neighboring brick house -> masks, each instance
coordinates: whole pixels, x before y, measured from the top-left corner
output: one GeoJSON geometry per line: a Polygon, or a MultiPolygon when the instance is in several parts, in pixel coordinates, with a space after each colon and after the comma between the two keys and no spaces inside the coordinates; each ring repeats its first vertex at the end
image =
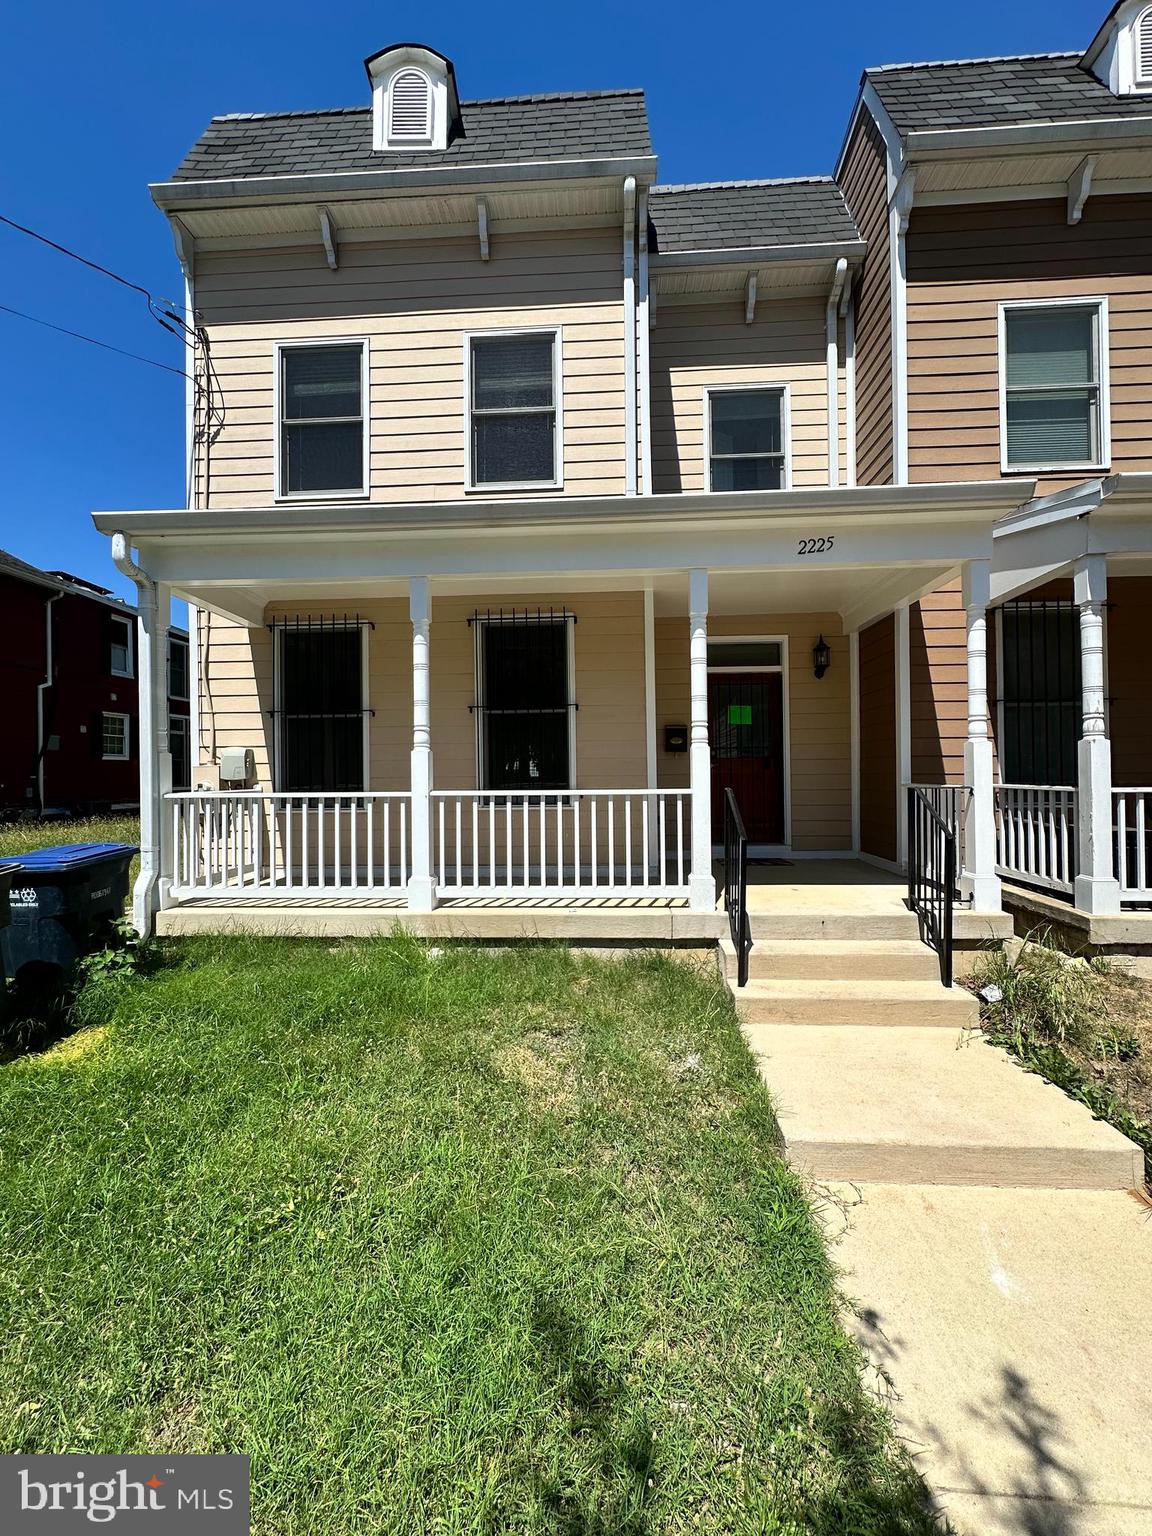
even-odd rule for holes
{"type": "MultiPolygon", "coordinates": [[[[67,573],[44,571],[0,550],[0,696],[5,724],[0,736],[0,815],[70,812],[88,813],[139,804],[138,692],[136,678],[136,611],[108,591],[67,573]]],[[[186,783],[189,699],[186,630],[169,631],[170,661],[169,706],[176,753],[183,746],[182,772],[186,783]]]]}
{"type": "Polygon", "coordinates": [[[1060,892],[1091,913],[1152,905],[1152,769],[1146,761],[1147,683],[1129,643],[1152,573],[1152,4],[1122,0],[1086,52],[866,70],[835,176],[661,186],[641,90],[579,91],[461,101],[452,61],[416,43],[370,55],[362,107],[216,117],[153,199],[171,223],[195,320],[187,507],[97,515],[146,602],[171,589],[191,604],[196,720],[191,794],[164,805],[158,736],[140,916],[192,899],[288,900],[348,890],[425,913],[444,901],[631,894],[713,909],[712,861],[731,789],[762,858],[858,857],[893,870],[907,864],[909,791],[923,790],[961,835],[961,892],[970,916],[1001,916],[1001,877],[1060,892]],[[1112,790],[1110,727],[1125,787],[1112,790]]]}

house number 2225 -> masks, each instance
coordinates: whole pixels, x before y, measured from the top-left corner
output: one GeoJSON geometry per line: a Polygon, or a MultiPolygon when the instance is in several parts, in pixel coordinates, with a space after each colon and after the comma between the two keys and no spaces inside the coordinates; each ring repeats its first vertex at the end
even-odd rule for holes
{"type": "Polygon", "coordinates": [[[818,555],[829,552],[833,549],[835,541],[835,535],[829,535],[799,540],[798,546],[798,556],[805,556],[818,555]]]}

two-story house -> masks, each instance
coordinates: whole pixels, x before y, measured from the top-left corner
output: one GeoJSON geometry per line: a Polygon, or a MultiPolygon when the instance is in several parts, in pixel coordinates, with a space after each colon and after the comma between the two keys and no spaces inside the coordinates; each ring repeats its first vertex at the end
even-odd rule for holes
{"type": "MultiPolygon", "coordinates": [[[[1035,875],[1037,842],[1062,848],[1061,879],[1086,909],[1116,893],[1108,746],[1099,645],[1104,601],[1137,605],[1147,519],[1137,478],[1152,407],[1140,294],[1148,291],[1152,99],[1145,100],[1140,47],[1152,47],[1152,10],[1119,6],[1089,55],[868,71],[835,177],[660,186],[639,90],[461,101],[452,62],[431,48],[403,43],[370,56],[362,107],[216,118],[154,199],[172,224],[191,312],[188,507],[96,516],[140,590],[144,654],[172,590],[191,603],[194,664],[192,791],[169,795],[161,713],[146,734],[148,784],[136,920],[174,930],[334,903],[383,923],[435,909],[441,931],[502,931],[486,912],[533,909],[536,932],[701,938],[719,932],[713,858],[735,799],[754,853],[787,869],[849,859],[862,882],[906,862],[910,784],[961,834],[960,902],[971,936],[1003,930],[1001,879],[1035,875]]],[[[1112,736],[1142,720],[1114,644],[1108,658],[1112,736]]]]}

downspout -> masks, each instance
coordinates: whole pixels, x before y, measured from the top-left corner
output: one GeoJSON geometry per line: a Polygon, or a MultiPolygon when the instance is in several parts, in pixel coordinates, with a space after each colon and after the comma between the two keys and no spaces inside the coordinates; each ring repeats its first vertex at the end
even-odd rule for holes
{"type": "Polygon", "coordinates": [[[839,363],[838,320],[840,299],[846,282],[848,266],[847,258],[841,257],[837,261],[826,307],[827,422],[828,440],[828,483],[830,487],[839,487],[839,363]]]}
{"type": "Polygon", "coordinates": [[[157,708],[159,659],[159,602],[156,582],[132,559],[129,540],[123,532],[112,533],[112,559],[118,570],[137,586],[140,639],[138,654],[140,814],[140,868],[133,891],[133,924],[142,938],[151,932],[152,918],[159,904],[159,889],[162,872],[162,819],[164,787],[161,774],[161,755],[167,752],[167,721],[163,710],[157,708]]]}
{"type": "Polygon", "coordinates": [[[63,594],[57,590],[45,602],[45,650],[46,660],[44,680],[37,687],[37,784],[39,808],[42,817],[45,809],[46,789],[45,785],[46,723],[45,694],[54,684],[54,635],[52,619],[52,606],[63,594]]]}
{"type": "Polygon", "coordinates": [[[844,329],[845,416],[846,467],[845,484],[853,489],[857,483],[856,363],[855,350],[855,304],[853,290],[853,274],[849,272],[840,306],[844,329]]]}
{"type": "Polygon", "coordinates": [[[625,405],[625,494],[634,497],[637,492],[637,367],[635,248],[636,224],[636,178],[631,175],[625,178],[623,186],[623,278],[625,405]]]}
{"type": "Polygon", "coordinates": [[[650,314],[650,289],[648,223],[648,188],[644,188],[639,192],[638,208],[639,266],[639,296],[637,332],[640,410],[640,493],[649,495],[653,493],[651,431],[650,314]]]}

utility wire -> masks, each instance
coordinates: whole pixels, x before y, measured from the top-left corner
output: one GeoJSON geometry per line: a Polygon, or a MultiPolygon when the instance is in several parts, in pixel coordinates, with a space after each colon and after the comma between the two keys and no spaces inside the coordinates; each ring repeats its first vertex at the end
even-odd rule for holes
{"type": "Polygon", "coordinates": [[[26,313],[6,305],[0,304],[0,311],[10,314],[80,340],[185,378],[192,377],[181,369],[114,346],[108,343],[26,313]]]}

